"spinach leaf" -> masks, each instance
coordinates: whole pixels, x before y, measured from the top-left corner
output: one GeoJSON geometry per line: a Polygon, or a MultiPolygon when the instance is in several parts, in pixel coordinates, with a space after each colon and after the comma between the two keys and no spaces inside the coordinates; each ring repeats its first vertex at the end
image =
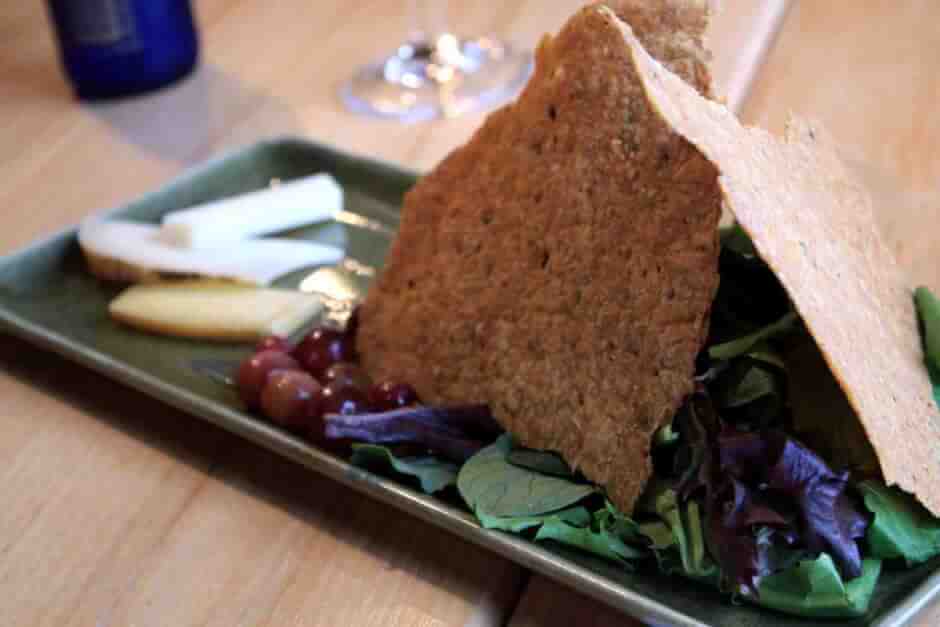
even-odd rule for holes
{"type": "Polygon", "coordinates": [[[801,561],[794,567],[764,578],[759,586],[759,599],[750,599],[760,605],[788,613],[806,617],[833,618],[863,616],[866,612],[881,571],[881,561],[876,559],[864,559],[861,575],[847,583],[843,581],[831,557],[823,552],[817,559],[801,561]]]}
{"type": "Polygon", "coordinates": [[[513,445],[511,436],[504,434],[493,444],[481,450],[467,461],[459,471],[457,484],[460,494],[471,510],[480,515],[503,517],[535,516],[561,510],[597,492],[597,487],[563,478],[550,476],[513,465],[507,460],[513,445]]]}
{"type": "Polygon", "coordinates": [[[402,475],[416,478],[419,482],[422,490],[428,494],[432,494],[452,485],[456,485],[458,468],[455,464],[430,456],[406,458],[398,458],[387,447],[367,444],[353,444],[353,454],[350,461],[354,465],[367,468],[385,471],[389,469],[402,475]]]}
{"type": "Polygon", "coordinates": [[[935,401],[940,405],[940,302],[927,287],[919,287],[915,292],[915,301],[919,318],[925,355],[925,362],[928,369],[933,387],[935,401]]]}
{"type": "Polygon", "coordinates": [[[879,481],[864,481],[857,486],[862,494],[865,506],[875,515],[867,533],[866,538],[869,556],[883,559],[903,558],[909,566],[928,560],[940,553],[940,520],[935,518],[911,496],[894,487],[890,488],[879,481]]]}
{"type": "Polygon", "coordinates": [[[516,533],[520,533],[528,529],[541,526],[548,520],[560,521],[577,526],[586,526],[590,524],[592,517],[585,507],[578,506],[547,514],[537,516],[505,517],[491,516],[477,511],[477,517],[482,526],[487,529],[501,530],[516,533]]]}
{"type": "Polygon", "coordinates": [[[574,473],[560,455],[551,452],[526,449],[517,449],[510,452],[506,459],[513,465],[545,474],[562,477],[573,477],[574,473]]]}
{"type": "Polygon", "coordinates": [[[796,327],[800,319],[796,312],[791,311],[778,320],[747,335],[719,344],[713,345],[708,349],[708,353],[711,358],[717,360],[727,360],[747,354],[763,341],[786,334],[796,327]]]}
{"type": "Polygon", "coordinates": [[[628,566],[628,562],[649,555],[643,547],[647,541],[635,523],[617,512],[610,503],[592,514],[583,506],[575,504],[599,492],[595,486],[573,480],[567,466],[556,455],[526,450],[512,450],[512,437],[506,434],[473,457],[462,467],[458,476],[458,490],[484,528],[520,533],[537,528],[535,541],[552,540],[628,566]],[[551,475],[563,472],[568,474],[564,477],[551,475]]]}

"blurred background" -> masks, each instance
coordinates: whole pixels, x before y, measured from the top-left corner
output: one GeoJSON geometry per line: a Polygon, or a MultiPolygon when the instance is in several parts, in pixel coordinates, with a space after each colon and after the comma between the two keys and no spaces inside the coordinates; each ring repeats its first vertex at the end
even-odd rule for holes
{"type": "MultiPolygon", "coordinates": [[[[300,134],[421,169],[430,167],[478,126],[484,114],[472,106],[455,107],[451,120],[420,124],[383,123],[360,112],[351,113],[340,92],[365,67],[388,58],[413,39],[449,33],[507,44],[509,61],[494,70],[481,103],[488,106],[511,94],[524,75],[520,54],[533,49],[543,33],[556,29],[584,0],[507,0],[501,3],[449,2],[438,0],[363,0],[352,2],[297,0],[192,0],[191,9],[199,44],[188,50],[187,0],[45,0],[41,2],[7,2],[0,16],[0,142],[46,153],[66,136],[80,137],[86,153],[126,154],[140,173],[94,195],[97,205],[113,204],[218,151],[271,134],[300,134]],[[176,39],[157,33],[147,42],[159,54],[178,54],[183,80],[142,97],[77,106],[60,58],[51,15],[69,5],[86,18],[72,19],[72,29],[96,28],[88,15],[114,13],[126,20],[130,8],[176,29],[176,39]],[[186,57],[198,49],[198,63],[188,75],[186,57]]],[[[921,140],[940,137],[940,122],[931,114],[938,96],[936,49],[940,49],[940,5],[932,0],[793,2],[782,0],[713,0],[718,10],[712,41],[720,90],[745,118],[779,132],[790,111],[823,119],[845,147],[847,158],[864,173],[884,206],[903,206],[920,220],[935,220],[939,142],[921,140]],[[747,103],[744,96],[773,42],[779,24],[782,33],[747,103]]],[[[889,218],[903,211],[886,210],[885,229],[904,260],[913,267],[933,250],[933,242],[915,242],[889,218]]],[[[23,169],[23,154],[0,153],[0,166],[15,159],[23,169]]],[[[940,284],[940,272],[922,278],[940,284]]],[[[62,181],[79,188],[91,182],[62,181]]],[[[425,110],[413,119],[430,117],[425,110]]]]}

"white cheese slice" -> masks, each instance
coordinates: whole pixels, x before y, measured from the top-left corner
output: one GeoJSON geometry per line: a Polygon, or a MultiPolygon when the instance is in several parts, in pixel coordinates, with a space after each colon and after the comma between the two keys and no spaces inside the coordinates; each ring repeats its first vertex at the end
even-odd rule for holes
{"type": "Polygon", "coordinates": [[[334,178],[325,173],[281,184],[277,186],[169,213],[163,219],[163,231],[168,242],[184,248],[211,248],[250,238],[283,231],[331,219],[343,209],[343,191],[334,178]]]}
{"type": "Polygon", "coordinates": [[[307,324],[322,311],[322,302],[317,296],[293,290],[261,288],[209,280],[186,280],[133,286],[120,293],[109,305],[109,312],[112,318],[137,329],[159,334],[190,338],[223,341],[255,341],[269,335],[289,336],[307,324]]]}
{"type": "Polygon", "coordinates": [[[306,241],[273,238],[245,240],[214,249],[184,249],[173,246],[162,240],[159,226],[116,220],[87,222],[80,228],[78,238],[93,273],[101,278],[134,282],[150,282],[170,275],[197,276],[229,279],[254,284],[267,285],[276,278],[290,272],[307,267],[336,264],[345,255],[340,248],[306,241]]]}

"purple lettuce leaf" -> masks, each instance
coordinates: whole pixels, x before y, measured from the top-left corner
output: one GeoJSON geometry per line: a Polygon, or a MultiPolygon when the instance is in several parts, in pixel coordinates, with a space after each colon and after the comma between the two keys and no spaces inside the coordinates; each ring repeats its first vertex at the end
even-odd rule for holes
{"type": "Polygon", "coordinates": [[[868,518],[851,500],[846,491],[850,474],[846,471],[834,473],[821,458],[791,438],[785,438],[780,454],[768,474],[767,488],[788,495],[798,503],[803,525],[803,541],[809,551],[829,553],[844,579],[854,579],[862,574],[861,554],[857,541],[863,537],[869,522],[868,518]]]}
{"type": "Polygon", "coordinates": [[[836,473],[818,456],[800,443],[782,432],[748,433],[726,430],[718,437],[719,463],[722,474],[743,482],[759,491],[782,512],[794,512],[799,520],[799,536],[801,545],[813,553],[825,552],[831,555],[842,575],[848,579],[858,577],[862,571],[861,553],[857,541],[863,537],[869,521],[867,517],[846,492],[849,476],[847,472],[836,473]]]}
{"type": "Polygon", "coordinates": [[[416,444],[427,448],[445,458],[461,464],[501,434],[502,430],[493,418],[488,407],[484,405],[442,407],[415,406],[385,412],[348,415],[332,414],[325,416],[325,434],[327,438],[337,440],[346,439],[373,444],[416,444]]]}
{"type": "Polygon", "coordinates": [[[736,479],[728,477],[714,493],[709,502],[707,539],[710,552],[721,568],[724,577],[736,594],[757,596],[761,579],[784,568],[780,558],[787,553],[780,549],[796,544],[797,536],[790,521],[763,499],[762,495],[736,479]]]}
{"type": "Polygon", "coordinates": [[[773,443],[762,433],[740,431],[731,427],[725,427],[718,437],[718,449],[719,467],[722,475],[727,475],[755,485],[766,484],[765,471],[772,461],[768,457],[774,453],[770,450],[773,443]]]}

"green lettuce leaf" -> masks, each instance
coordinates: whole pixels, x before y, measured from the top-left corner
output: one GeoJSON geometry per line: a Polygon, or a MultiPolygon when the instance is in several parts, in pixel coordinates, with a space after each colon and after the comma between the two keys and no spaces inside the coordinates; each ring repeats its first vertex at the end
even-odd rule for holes
{"type": "Polygon", "coordinates": [[[661,571],[667,574],[680,574],[696,580],[718,583],[719,573],[717,566],[707,553],[705,542],[701,508],[698,502],[692,499],[681,505],[675,490],[665,482],[656,482],[651,485],[640,506],[645,511],[656,514],[662,522],[657,522],[640,525],[639,529],[651,542],[661,571]]]}
{"type": "Polygon", "coordinates": [[[500,530],[515,533],[520,533],[526,530],[541,526],[548,520],[560,521],[577,526],[588,526],[593,518],[586,508],[578,506],[555,512],[538,516],[504,517],[491,516],[479,511],[476,515],[482,527],[489,529],[500,530]]]}
{"type": "Polygon", "coordinates": [[[925,360],[931,379],[935,401],[940,407],[940,302],[927,287],[919,287],[915,292],[915,300],[921,327],[923,344],[925,352],[925,360]]]}
{"type": "Polygon", "coordinates": [[[628,543],[646,547],[649,543],[648,539],[641,531],[641,527],[633,519],[622,514],[609,500],[605,500],[605,508],[594,513],[594,517],[596,524],[600,527],[607,529],[616,534],[628,543]]]}
{"type": "Polygon", "coordinates": [[[940,520],[934,517],[911,496],[896,488],[889,488],[879,481],[864,481],[857,486],[862,494],[865,506],[874,514],[874,519],[867,532],[866,539],[869,556],[882,559],[903,558],[909,566],[920,563],[940,554],[940,520]]]}
{"type": "Polygon", "coordinates": [[[493,444],[479,451],[462,466],[458,475],[457,484],[459,492],[470,509],[478,515],[507,518],[536,516],[562,510],[597,492],[596,486],[565,478],[555,477],[517,466],[507,461],[513,445],[511,436],[504,434],[493,444]]]}
{"type": "Polygon", "coordinates": [[[762,365],[775,367],[781,371],[786,371],[786,363],[781,355],[766,341],[762,341],[752,347],[752,348],[747,354],[748,358],[762,365]]]}
{"type": "Polygon", "coordinates": [[[648,539],[651,544],[651,548],[655,551],[660,551],[678,546],[677,540],[671,527],[666,523],[662,521],[643,522],[639,526],[640,532],[648,539]]]}
{"type": "MultiPolygon", "coordinates": [[[[745,596],[747,600],[765,607],[804,617],[827,617],[844,618],[864,615],[867,610],[881,570],[881,559],[863,559],[862,575],[846,583],[842,579],[831,557],[824,553],[815,559],[800,559],[802,553],[781,548],[781,553],[773,559],[783,571],[761,579],[758,596],[745,596]]],[[[700,507],[693,499],[684,504],[678,503],[675,492],[666,482],[653,485],[641,504],[642,509],[656,513],[660,521],[640,525],[639,530],[649,539],[662,571],[667,574],[676,574],[720,587],[721,576],[718,568],[706,551],[700,507]]]]}
{"type": "Polygon", "coordinates": [[[756,346],[769,339],[783,335],[790,332],[798,325],[800,318],[796,312],[791,311],[778,320],[750,334],[719,344],[713,345],[708,349],[708,353],[711,358],[717,360],[727,360],[744,355],[752,351],[756,346]]]}
{"type": "Polygon", "coordinates": [[[557,516],[548,517],[538,531],[535,537],[536,541],[552,540],[628,566],[628,561],[642,558],[649,554],[646,551],[628,544],[626,540],[631,537],[632,527],[607,508],[594,513],[593,524],[586,526],[574,524],[557,516]],[[627,527],[629,533],[622,533],[627,527]]]}
{"type": "Polygon", "coordinates": [[[761,581],[758,599],[749,599],[760,605],[788,613],[806,617],[831,618],[858,617],[866,613],[881,570],[881,561],[877,559],[865,559],[861,576],[844,583],[831,557],[823,552],[817,559],[801,561],[796,566],[779,573],[766,577],[761,581]]]}
{"type": "Polygon", "coordinates": [[[915,301],[923,329],[923,339],[926,355],[926,360],[929,366],[940,373],[940,302],[927,287],[919,287],[915,292],[915,301]]]}
{"type": "Polygon", "coordinates": [[[723,361],[714,366],[711,379],[708,383],[708,390],[716,407],[726,421],[738,425],[746,425],[750,428],[761,428],[776,424],[786,405],[787,374],[785,362],[765,339],[752,346],[747,352],[730,361],[723,361]]]}
{"type": "Polygon", "coordinates": [[[581,505],[562,510],[535,516],[504,517],[492,516],[478,510],[476,516],[484,528],[505,531],[518,534],[537,528],[535,541],[552,540],[622,564],[629,567],[625,562],[645,557],[648,553],[640,548],[628,545],[630,541],[643,541],[634,522],[618,515],[611,509],[602,509],[592,514],[581,505]]]}
{"type": "Polygon", "coordinates": [[[351,463],[357,466],[384,471],[391,470],[399,474],[416,478],[419,482],[422,490],[428,494],[432,494],[457,483],[458,467],[454,464],[431,456],[406,458],[398,458],[387,447],[368,444],[354,444],[351,463]]]}

